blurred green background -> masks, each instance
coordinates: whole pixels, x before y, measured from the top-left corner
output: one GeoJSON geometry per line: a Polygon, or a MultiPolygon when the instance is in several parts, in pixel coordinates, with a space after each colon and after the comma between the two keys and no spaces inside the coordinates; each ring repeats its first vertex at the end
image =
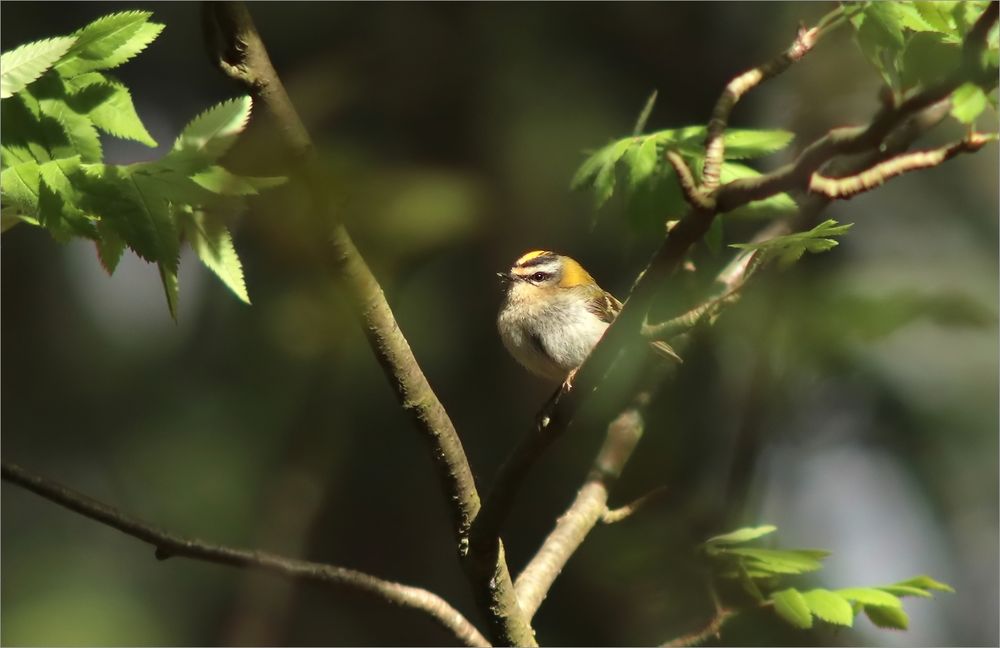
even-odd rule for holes
{"type": "MultiPolygon", "coordinates": [[[[877,585],[925,572],[954,586],[958,593],[906,603],[912,622],[909,633],[878,632],[863,618],[854,630],[795,632],[763,613],[736,620],[722,636],[725,644],[997,645],[998,547],[998,167],[996,145],[830,208],[824,215],[857,225],[835,251],[761,278],[688,352],[687,362],[651,412],[647,434],[612,499],[621,503],[665,483],[667,500],[618,525],[597,528],[557,582],[534,622],[542,644],[653,644],[698,628],[707,619],[706,598],[685,572],[690,544],[714,529],[690,526],[690,518],[778,524],[780,544],[833,550],[817,581],[830,586],[877,585]]],[[[252,3],[250,5],[273,60],[337,179],[349,228],[380,280],[418,359],[456,423],[481,487],[489,486],[503,457],[528,428],[550,388],[524,373],[502,349],[493,324],[500,296],[494,275],[526,249],[551,248],[574,255],[612,292],[623,294],[654,243],[613,209],[594,225],[588,197],[566,190],[584,151],[628,133],[648,93],[660,90],[649,129],[704,123],[725,81],[786,47],[800,21],[811,23],[832,7],[825,3],[252,3]]],[[[235,232],[254,306],[242,305],[190,255],[182,258],[180,322],[168,316],[155,268],[127,253],[113,278],[106,277],[90,243],[57,244],[42,232],[22,225],[2,235],[2,456],[180,534],[343,565],[435,590],[475,620],[475,610],[452,549],[447,514],[424,446],[397,406],[347,307],[323,273],[301,260],[292,198],[279,190],[256,202],[235,232]]],[[[151,548],[4,483],[2,491],[2,643],[6,645],[443,644],[451,639],[421,615],[342,592],[182,559],[156,562],[151,548]]],[[[148,7],[167,28],[146,52],[117,70],[161,150],[105,138],[106,160],[125,163],[160,155],[194,114],[240,92],[212,66],[203,46],[198,3],[46,3],[4,3],[0,35],[5,50],[38,38],[67,33],[112,10],[148,7]]],[[[877,76],[842,29],[799,65],[747,98],[735,112],[734,126],[795,130],[793,151],[764,160],[765,171],[832,126],[863,123],[877,110],[877,76]]],[[[533,472],[505,535],[512,572],[524,565],[584,477],[602,434],[581,424],[558,442],[533,472]]],[[[268,173],[279,167],[277,152],[253,147],[253,132],[233,166],[268,173]]],[[[761,223],[726,223],[727,243],[745,240],[761,223]]],[[[723,260],[701,250],[695,262],[707,277],[723,260]]],[[[697,299],[691,278],[677,278],[679,302],[697,299]]],[[[953,124],[929,142],[961,134],[953,124]]]]}

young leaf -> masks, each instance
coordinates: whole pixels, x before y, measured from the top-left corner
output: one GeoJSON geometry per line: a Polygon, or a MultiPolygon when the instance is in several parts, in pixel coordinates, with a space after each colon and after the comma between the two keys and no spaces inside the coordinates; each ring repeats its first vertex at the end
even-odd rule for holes
{"type": "Polygon", "coordinates": [[[853,224],[837,225],[835,220],[827,220],[809,231],[778,237],[754,244],[730,244],[735,248],[761,251],[767,259],[776,258],[780,266],[786,266],[796,261],[806,252],[816,253],[828,250],[836,246],[838,242],[828,237],[843,235],[853,224]]]}
{"type": "Polygon", "coordinates": [[[9,205],[16,208],[18,212],[36,216],[38,212],[40,174],[38,162],[30,161],[4,168],[0,176],[0,191],[2,191],[3,204],[6,209],[9,205]]]}
{"type": "Polygon", "coordinates": [[[644,130],[656,101],[658,95],[658,91],[654,90],[647,100],[637,119],[633,129],[633,136],[639,136],[644,130]]]}
{"type": "Polygon", "coordinates": [[[628,190],[630,194],[634,193],[640,185],[644,184],[654,172],[657,164],[657,149],[655,140],[651,138],[645,138],[640,145],[630,147],[623,157],[623,162],[628,170],[628,190]]]}
{"type": "Polygon", "coordinates": [[[234,142],[236,138],[246,127],[252,107],[252,99],[247,95],[221,103],[207,110],[188,123],[175,141],[173,159],[188,159],[192,158],[213,162],[224,154],[234,142]]]}
{"type": "Polygon", "coordinates": [[[741,528],[725,534],[718,535],[708,539],[705,544],[715,544],[719,545],[738,544],[748,542],[772,533],[778,529],[773,525],[761,525],[763,526],[741,528]]]}
{"type": "Polygon", "coordinates": [[[718,548],[718,553],[738,556],[748,559],[747,567],[779,574],[799,574],[819,570],[822,566],[820,559],[828,555],[828,552],[820,550],[782,550],[736,547],[718,548]]]}
{"type": "Polygon", "coordinates": [[[955,22],[950,12],[951,7],[954,3],[937,0],[933,1],[919,0],[913,3],[914,7],[926,23],[939,33],[946,34],[957,35],[955,22]]]}
{"type": "Polygon", "coordinates": [[[972,124],[986,107],[987,103],[986,95],[980,87],[972,83],[967,82],[961,86],[953,93],[951,115],[961,122],[967,124],[972,124]]]}
{"type": "Polygon", "coordinates": [[[955,592],[954,588],[944,583],[938,581],[926,575],[922,575],[899,582],[893,585],[914,587],[926,590],[936,590],[951,593],[955,592]]]}
{"type": "Polygon", "coordinates": [[[856,602],[865,605],[871,605],[881,607],[889,607],[902,608],[902,603],[898,597],[891,593],[875,588],[844,588],[835,590],[836,594],[850,601],[856,602]]]}
{"type": "Polygon", "coordinates": [[[731,160],[745,159],[763,156],[773,153],[785,148],[794,138],[794,133],[782,130],[754,130],[732,129],[725,132],[724,139],[725,149],[724,158],[731,160]]]}
{"type": "Polygon", "coordinates": [[[240,176],[232,173],[220,166],[214,165],[195,174],[191,178],[195,183],[207,190],[220,195],[239,196],[257,195],[260,190],[275,187],[284,183],[286,179],[282,177],[260,177],[240,176]]]}
{"type": "Polygon", "coordinates": [[[76,41],[66,56],[56,67],[62,77],[70,77],[85,72],[106,67],[104,60],[110,57],[120,48],[126,45],[137,33],[141,26],[147,22],[152,13],[147,11],[128,11],[109,15],[97,19],[75,33],[76,41]]]}
{"type": "Polygon", "coordinates": [[[886,629],[890,629],[907,630],[909,619],[905,611],[899,608],[891,607],[885,607],[866,605],[864,608],[865,613],[868,617],[876,626],[886,629]]]}
{"type": "Polygon", "coordinates": [[[878,589],[898,597],[913,596],[924,598],[931,598],[932,594],[924,589],[910,586],[898,585],[891,585],[887,586],[881,586],[876,589],[878,589]]]}
{"type": "Polygon", "coordinates": [[[176,267],[172,268],[163,263],[159,263],[158,267],[168,306],[171,317],[176,321],[178,316],[179,302],[179,284],[176,267]]]}
{"type": "Polygon", "coordinates": [[[125,248],[125,243],[115,230],[110,226],[106,220],[100,220],[97,225],[97,230],[98,236],[95,242],[97,249],[99,261],[109,276],[113,274],[120,260],[125,248]]]}
{"type": "Polygon", "coordinates": [[[181,210],[179,214],[186,237],[204,265],[217,275],[230,290],[243,302],[250,303],[244,280],[242,266],[234,248],[231,236],[227,228],[215,219],[206,218],[205,213],[195,210],[181,210]]]}
{"type": "Polygon", "coordinates": [[[776,613],[793,626],[803,629],[812,628],[812,616],[806,600],[800,592],[793,587],[773,593],[771,597],[776,613]]]}
{"type": "Polygon", "coordinates": [[[139,26],[129,39],[112,53],[99,62],[101,66],[92,69],[111,69],[124,63],[143,51],[151,42],[157,38],[164,28],[164,24],[148,22],[139,26]]]}
{"type": "Polygon", "coordinates": [[[850,603],[840,595],[825,589],[814,589],[802,594],[803,598],[811,611],[815,616],[827,622],[849,627],[853,625],[854,612],[850,603]]]}
{"type": "Polygon", "coordinates": [[[0,98],[7,98],[20,91],[39,77],[62,57],[76,42],[76,37],[68,36],[42,40],[26,44],[0,55],[0,98]]]}
{"type": "Polygon", "coordinates": [[[126,86],[98,72],[88,72],[66,81],[66,87],[70,94],[68,102],[76,111],[87,115],[97,128],[117,137],[137,141],[151,147],[158,145],[147,131],[136,111],[130,94],[126,86]]]}

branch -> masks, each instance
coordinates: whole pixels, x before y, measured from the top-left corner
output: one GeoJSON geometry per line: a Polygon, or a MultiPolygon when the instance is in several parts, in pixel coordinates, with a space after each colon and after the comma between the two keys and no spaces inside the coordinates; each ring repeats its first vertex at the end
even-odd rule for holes
{"type": "Polygon", "coordinates": [[[715,614],[705,627],[700,630],[678,637],[662,644],[663,647],[697,646],[720,634],[722,626],[732,617],[736,615],[736,611],[731,609],[719,608],[715,614]]]}
{"type": "Polygon", "coordinates": [[[690,170],[681,156],[672,150],[668,150],[666,154],[666,158],[674,170],[684,198],[691,208],[705,210],[712,208],[712,204],[698,187],[690,170]]]}
{"type": "Polygon", "coordinates": [[[614,524],[623,521],[647,506],[651,502],[661,498],[668,490],[666,486],[660,486],[634,500],[628,504],[614,509],[608,509],[603,513],[600,521],[604,524],[614,524]]]}
{"type": "Polygon", "coordinates": [[[924,151],[916,151],[891,158],[855,175],[837,179],[826,177],[817,172],[810,177],[809,191],[823,195],[831,199],[850,199],[856,195],[876,188],[890,179],[908,172],[935,167],[959,154],[976,151],[996,138],[974,132],[965,139],[952,145],[924,151]]]}
{"type": "Polygon", "coordinates": [[[555,528],[544,540],[541,547],[515,581],[516,592],[522,609],[529,619],[533,617],[557,577],[589,533],[606,515],[609,490],[620,474],[643,434],[643,410],[650,400],[649,392],[644,392],[638,396],[633,405],[624,411],[609,425],[606,438],[586,481],[567,510],[558,520],[555,528]]]}
{"type": "MultiPolygon", "coordinates": [[[[731,112],[742,96],[763,82],[783,72],[789,67],[807,54],[826,31],[817,26],[810,29],[801,28],[790,47],[769,62],[749,70],[731,80],[727,85],[715,105],[707,128],[706,143],[706,155],[703,166],[702,177],[702,190],[710,193],[719,186],[721,167],[724,156],[724,134],[731,112]]],[[[823,19],[823,23],[829,22],[831,16],[843,14],[843,9],[839,8],[823,19]]]]}
{"type": "Polygon", "coordinates": [[[15,464],[4,462],[2,466],[2,478],[68,509],[155,547],[155,557],[161,561],[175,556],[236,567],[257,568],[284,576],[362,592],[385,602],[424,612],[466,646],[490,646],[488,642],[468,620],[439,596],[425,589],[385,580],[352,569],[292,559],[260,551],[234,548],[181,537],[167,532],[130,517],[117,509],[83,495],[57,483],[32,474],[15,464]]]}
{"type": "Polygon", "coordinates": [[[834,129],[802,151],[795,161],[769,174],[757,177],[734,180],[719,188],[714,195],[719,213],[727,212],[750,202],[793,190],[808,190],[812,175],[836,156],[864,153],[872,149],[878,149],[890,134],[902,124],[924,110],[947,99],[959,86],[968,81],[985,84],[996,82],[997,69],[993,67],[984,70],[979,63],[980,56],[986,45],[986,36],[998,17],[998,3],[991,2],[966,36],[963,46],[963,65],[947,79],[935,85],[914,93],[897,106],[887,106],[865,127],[842,128],[834,129]]]}
{"type": "Polygon", "coordinates": [[[535,645],[534,633],[520,614],[499,537],[494,542],[480,545],[470,554],[468,544],[468,532],[480,509],[480,501],[470,466],[454,425],[425,377],[397,323],[380,286],[346,230],[333,213],[326,182],[319,170],[312,142],[272,64],[246,5],[241,2],[206,2],[202,8],[207,41],[216,53],[219,66],[225,74],[254,92],[272,112],[301,167],[297,175],[306,187],[317,219],[316,240],[328,242],[329,249],[322,251],[324,257],[330,259],[336,275],[343,283],[371,347],[399,401],[427,442],[450,506],[460,555],[484,616],[490,620],[492,633],[498,644],[535,645]]]}

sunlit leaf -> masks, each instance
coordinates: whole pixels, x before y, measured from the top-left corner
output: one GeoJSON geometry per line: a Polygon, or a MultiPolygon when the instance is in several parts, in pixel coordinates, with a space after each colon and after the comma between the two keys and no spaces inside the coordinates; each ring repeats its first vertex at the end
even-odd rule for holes
{"type": "Polygon", "coordinates": [[[705,544],[716,544],[720,545],[737,544],[748,542],[772,533],[776,531],[777,527],[773,525],[763,525],[755,527],[744,527],[725,534],[718,535],[708,539],[705,544]]]}
{"type": "Polygon", "coordinates": [[[242,301],[249,305],[250,301],[245,284],[242,266],[234,247],[231,236],[227,228],[216,219],[206,218],[204,214],[196,210],[184,210],[179,213],[184,231],[187,239],[203,264],[219,277],[228,288],[242,301]]]}
{"type": "Polygon", "coordinates": [[[987,106],[987,99],[983,89],[972,83],[965,83],[953,93],[951,115],[961,122],[967,124],[973,123],[987,106]]]}
{"type": "Polygon", "coordinates": [[[906,630],[910,621],[905,611],[900,608],[866,605],[864,608],[865,613],[872,622],[872,623],[881,628],[890,629],[906,630]]]}
{"type": "Polygon", "coordinates": [[[792,587],[772,594],[771,598],[776,613],[793,626],[803,629],[812,628],[812,615],[806,600],[800,592],[792,587]]]}
{"type": "Polygon", "coordinates": [[[852,606],[844,597],[825,589],[814,589],[802,594],[803,598],[812,614],[826,622],[849,627],[853,625],[854,613],[852,606]]]}
{"type": "Polygon", "coordinates": [[[39,77],[62,57],[76,42],[76,37],[68,36],[37,41],[23,45],[9,52],[4,52],[0,57],[0,98],[7,98],[20,91],[39,77]]]}

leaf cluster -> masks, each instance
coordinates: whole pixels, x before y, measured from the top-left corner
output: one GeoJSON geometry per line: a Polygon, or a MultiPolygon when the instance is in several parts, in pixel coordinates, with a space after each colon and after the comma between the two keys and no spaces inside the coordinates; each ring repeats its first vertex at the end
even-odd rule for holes
{"type": "MultiPolygon", "coordinates": [[[[910,90],[925,87],[943,80],[961,65],[963,40],[971,26],[986,7],[987,1],[967,1],[867,2],[858,4],[850,19],[859,47],[897,97],[910,90]]],[[[952,116],[964,124],[972,124],[990,103],[996,110],[997,100],[995,81],[992,91],[970,82],[960,87],[952,97],[952,116]]],[[[998,39],[995,27],[989,36],[981,65],[995,69],[998,64],[998,39]]]]}
{"type": "Polygon", "coordinates": [[[909,620],[900,599],[909,596],[929,598],[934,591],[954,592],[953,588],[928,576],[922,575],[889,585],[835,589],[814,588],[804,591],[794,587],[784,587],[783,578],[815,571],[822,569],[822,561],[830,552],[814,549],[775,549],[744,546],[750,542],[775,532],[777,528],[772,525],[743,528],[711,538],[702,545],[716,579],[737,580],[758,606],[773,609],[780,619],[800,629],[812,629],[815,619],[833,625],[852,627],[856,616],[863,612],[878,628],[907,629],[909,620]]]}
{"type": "Polygon", "coordinates": [[[244,197],[279,183],[281,179],[238,177],[217,163],[246,126],[251,110],[250,97],[237,98],[209,109],[186,125],[167,155],[155,161],[124,165],[104,164],[100,133],[154,147],[158,146],[137,114],[129,89],[107,72],[138,55],[162,32],[163,25],[150,21],[151,11],[128,11],[101,17],[71,35],[31,42],[3,54],[0,63],[0,122],[4,135],[0,156],[2,163],[2,227],[4,231],[21,222],[44,228],[59,242],[79,236],[95,242],[100,261],[109,274],[114,272],[126,246],[142,258],[158,265],[171,315],[176,318],[179,293],[177,275],[181,243],[187,241],[204,264],[244,302],[249,302],[241,266],[222,216],[240,209],[244,197]]]}
{"type": "Polygon", "coordinates": [[[731,244],[730,247],[747,250],[755,250],[762,255],[762,263],[774,260],[782,267],[786,267],[801,258],[805,252],[816,253],[827,251],[838,245],[837,241],[831,237],[843,235],[851,228],[853,224],[838,225],[836,220],[829,219],[809,230],[776,237],[757,243],[731,244]]]}
{"type": "MultiPolygon", "coordinates": [[[[653,220],[661,224],[680,217],[687,208],[674,171],[666,159],[666,151],[674,151],[681,156],[699,181],[704,159],[704,143],[708,131],[704,125],[662,130],[647,134],[638,134],[648,118],[656,93],[645,104],[636,126],[637,134],[613,141],[587,156],[571,180],[571,189],[588,191],[592,194],[595,210],[600,210],[617,191],[622,195],[630,218],[638,222],[653,220]]],[[[792,133],[782,130],[729,129],[724,136],[725,156],[719,177],[723,183],[737,179],[761,176],[760,172],[742,162],[784,150],[794,138],[792,133]]],[[[773,217],[791,214],[796,210],[796,203],[786,194],[779,194],[763,200],[753,202],[729,213],[733,217],[773,217]]]]}

